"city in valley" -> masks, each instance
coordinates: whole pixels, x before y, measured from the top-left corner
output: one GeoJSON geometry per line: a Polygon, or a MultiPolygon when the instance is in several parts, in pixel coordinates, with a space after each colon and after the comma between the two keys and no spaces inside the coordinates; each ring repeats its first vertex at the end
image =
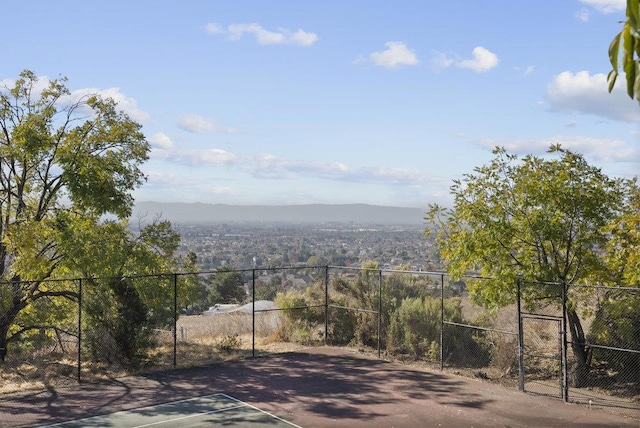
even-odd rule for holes
{"type": "Polygon", "coordinates": [[[383,269],[397,269],[419,271],[431,271],[439,269],[437,250],[433,235],[426,237],[424,225],[395,225],[391,224],[373,225],[350,223],[258,223],[254,222],[228,223],[181,223],[174,223],[174,227],[181,235],[180,254],[184,256],[190,252],[196,253],[199,270],[203,271],[214,270],[221,266],[230,266],[236,269],[247,269],[259,267],[321,266],[325,265],[359,267],[364,263],[374,261],[383,269]]]}

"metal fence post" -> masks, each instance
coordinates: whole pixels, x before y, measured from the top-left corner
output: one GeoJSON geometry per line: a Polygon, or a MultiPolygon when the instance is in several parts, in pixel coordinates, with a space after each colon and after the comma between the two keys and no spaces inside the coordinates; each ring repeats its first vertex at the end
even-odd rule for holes
{"type": "Polygon", "coordinates": [[[377,337],[377,347],[378,359],[381,355],[381,332],[382,310],[382,270],[379,270],[378,292],[378,314],[377,337]]]}
{"type": "Polygon", "coordinates": [[[77,360],[77,382],[80,383],[81,381],[81,372],[82,364],[81,360],[82,350],[82,279],[78,279],[78,337],[77,360]]]}
{"type": "Polygon", "coordinates": [[[255,321],[256,323],[255,316],[255,311],[256,289],[256,271],[255,266],[252,270],[252,356],[255,357],[255,321]]]}
{"type": "Polygon", "coordinates": [[[324,340],[324,345],[327,346],[328,342],[328,334],[329,316],[328,312],[329,306],[329,297],[328,293],[329,277],[329,266],[326,264],[325,269],[325,297],[324,319],[325,323],[324,340]]]}
{"type": "Polygon", "coordinates": [[[518,339],[518,382],[520,391],[525,391],[525,377],[524,354],[524,344],[523,323],[521,307],[521,278],[517,278],[517,305],[518,339]]]}
{"type": "Polygon", "coordinates": [[[568,384],[568,365],[567,332],[567,291],[566,284],[563,280],[560,284],[562,288],[561,292],[562,302],[562,319],[561,323],[562,335],[562,383],[563,389],[562,393],[564,402],[568,402],[569,399],[568,394],[569,385],[568,384]]]}
{"type": "Polygon", "coordinates": [[[177,274],[173,273],[173,292],[174,296],[173,303],[174,321],[173,328],[173,367],[175,368],[177,365],[177,332],[178,310],[178,287],[177,274]]]}
{"type": "Polygon", "coordinates": [[[441,311],[440,328],[440,370],[443,371],[444,369],[444,339],[444,274],[441,274],[441,297],[440,301],[441,307],[440,306],[441,311]]]}

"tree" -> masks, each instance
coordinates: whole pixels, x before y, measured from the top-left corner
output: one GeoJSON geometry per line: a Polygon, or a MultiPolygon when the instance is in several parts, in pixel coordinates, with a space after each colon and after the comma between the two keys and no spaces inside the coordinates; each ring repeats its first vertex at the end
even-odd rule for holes
{"type": "Polygon", "coordinates": [[[242,276],[238,270],[228,266],[223,266],[218,269],[216,273],[210,276],[211,288],[210,293],[211,301],[219,303],[240,303],[245,300],[246,296],[242,276]]]}
{"type": "Polygon", "coordinates": [[[140,130],[141,126],[118,109],[115,101],[95,95],[84,96],[74,100],[65,85],[66,77],[43,82],[31,71],[25,69],[11,86],[0,87],[0,289],[0,358],[4,360],[12,326],[21,313],[38,302],[54,298],[77,300],[77,291],[64,284],[44,281],[70,273],[68,246],[60,245],[64,241],[70,242],[74,239],[67,232],[85,227],[100,228],[106,217],[124,219],[130,217],[133,200],[130,192],[145,180],[139,165],[148,159],[149,145],[140,130]]]}
{"type": "Polygon", "coordinates": [[[620,61],[625,74],[627,86],[627,93],[633,100],[634,96],[640,103],[640,0],[627,0],[626,13],[626,17],[623,28],[613,39],[609,47],[609,57],[612,68],[608,75],[609,92],[613,91],[619,72],[620,61]],[[619,55],[622,51],[622,58],[619,62],[619,55]]]}
{"type": "MultiPolygon", "coordinates": [[[[256,281],[255,300],[274,300],[277,294],[285,290],[287,288],[283,286],[283,279],[282,275],[273,275],[268,282],[258,280],[256,281]]],[[[289,281],[285,281],[285,285],[289,281]]]]}
{"type": "Polygon", "coordinates": [[[453,279],[459,279],[469,270],[478,270],[490,279],[480,284],[469,284],[469,290],[478,302],[496,308],[514,301],[518,278],[530,286],[523,287],[523,297],[528,305],[533,306],[549,301],[562,302],[558,299],[563,292],[569,299],[566,306],[572,348],[575,359],[572,378],[575,386],[582,386],[588,374],[588,358],[584,332],[578,312],[578,294],[570,294],[571,286],[605,269],[601,253],[609,239],[605,226],[616,218],[622,205],[624,191],[622,181],[610,179],[597,168],[589,165],[580,154],[563,149],[558,145],[550,148],[549,153],[559,155],[557,159],[547,159],[529,155],[520,159],[501,148],[494,149],[494,159],[487,165],[475,169],[475,174],[466,174],[462,180],[456,180],[451,188],[454,199],[453,209],[448,210],[438,206],[430,206],[426,219],[440,226],[437,238],[442,257],[448,264],[448,269],[453,279]]]}
{"type": "Polygon", "coordinates": [[[85,285],[82,294],[84,319],[85,345],[95,359],[128,366],[136,366],[146,357],[146,350],[154,345],[153,334],[154,329],[172,325],[174,317],[173,296],[173,277],[164,274],[176,267],[175,253],[178,247],[180,237],[166,220],[154,219],[151,223],[137,226],[137,232],[132,231],[126,220],[117,221],[109,220],[96,225],[89,221],[74,223],[74,229],[66,230],[58,246],[66,254],[65,265],[72,272],[81,274],[85,285]]]}
{"type": "Polygon", "coordinates": [[[185,309],[190,308],[198,312],[204,310],[209,307],[207,284],[200,278],[197,254],[193,251],[189,251],[184,258],[182,265],[182,271],[184,274],[179,276],[178,281],[178,298],[180,302],[180,306],[185,309]]]}
{"type": "Polygon", "coordinates": [[[610,239],[607,246],[606,259],[610,275],[609,282],[613,284],[627,284],[640,288],[640,187],[637,186],[637,178],[626,182],[625,199],[621,215],[614,219],[607,228],[610,233],[610,239]]]}

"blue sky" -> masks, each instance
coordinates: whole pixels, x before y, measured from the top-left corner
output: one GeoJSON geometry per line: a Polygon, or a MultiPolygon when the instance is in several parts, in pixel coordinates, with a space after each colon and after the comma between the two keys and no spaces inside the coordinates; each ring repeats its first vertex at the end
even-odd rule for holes
{"type": "Polygon", "coordinates": [[[521,1],[487,0],[414,1],[333,0],[313,1],[173,0],[85,1],[3,0],[1,81],[10,82],[26,67],[44,78],[69,77],[68,87],[77,94],[95,92],[115,98],[126,112],[141,123],[152,148],[151,158],[143,168],[149,180],[134,193],[137,200],[246,204],[362,203],[425,208],[431,202],[448,203],[451,181],[492,159],[491,151],[497,144],[519,154],[542,154],[555,142],[580,153],[611,176],[632,177],[640,170],[640,104],[627,98],[620,83],[611,95],[607,93],[608,45],[621,26],[625,0],[555,0],[521,1]]]}

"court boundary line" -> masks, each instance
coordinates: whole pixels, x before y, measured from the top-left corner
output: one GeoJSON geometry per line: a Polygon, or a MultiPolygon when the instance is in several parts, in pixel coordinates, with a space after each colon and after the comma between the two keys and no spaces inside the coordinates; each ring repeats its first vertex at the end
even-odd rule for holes
{"type": "Polygon", "coordinates": [[[133,412],[147,409],[175,404],[201,399],[208,399],[214,397],[223,397],[236,405],[227,408],[217,409],[207,412],[195,413],[180,417],[163,420],[137,426],[133,428],[142,428],[190,418],[209,414],[222,413],[226,411],[239,409],[246,407],[296,428],[302,428],[302,427],[273,414],[225,393],[220,392],[206,395],[171,401],[119,411],[90,416],[82,418],[59,422],[53,424],[39,425],[40,428],[46,428],[60,426],[70,423],[79,423],[97,418],[120,414],[133,412]]]}
{"type": "MultiPolygon", "coordinates": [[[[222,409],[218,409],[206,412],[194,413],[185,416],[172,418],[145,424],[141,425],[137,425],[132,428],[141,428],[148,427],[156,425],[161,425],[166,423],[170,423],[176,421],[184,420],[195,417],[212,414],[219,413],[223,413],[226,411],[231,410],[240,409],[247,406],[239,405],[234,406],[222,409]]],[[[197,397],[200,398],[205,398],[203,397],[197,397]]],[[[131,410],[136,410],[135,408],[131,410]]],[[[171,403],[166,404],[172,404],[171,403]]]]}
{"type": "Polygon", "coordinates": [[[224,393],[219,393],[219,394],[231,400],[242,404],[269,416],[275,419],[279,420],[296,428],[302,428],[302,427],[271,413],[245,402],[229,395],[224,393]]]}

